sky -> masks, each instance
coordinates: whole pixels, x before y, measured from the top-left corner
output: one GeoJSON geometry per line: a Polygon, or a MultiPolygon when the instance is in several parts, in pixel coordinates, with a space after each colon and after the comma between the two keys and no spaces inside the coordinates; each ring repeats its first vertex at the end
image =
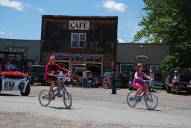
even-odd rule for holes
{"type": "Polygon", "coordinates": [[[40,40],[41,30],[42,15],[59,15],[82,16],[118,16],[118,40],[123,43],[133,42],[133,37],[140,28],[138,25],[145,13],[142,9],[144,6],[143,0],[0,0],[0,38],[19,39],[36,40],[40,40]]]}

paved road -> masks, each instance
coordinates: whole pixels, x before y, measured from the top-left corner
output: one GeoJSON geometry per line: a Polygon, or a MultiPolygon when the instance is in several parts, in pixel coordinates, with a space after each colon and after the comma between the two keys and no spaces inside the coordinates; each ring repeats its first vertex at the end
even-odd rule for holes
{"type": "Polygon", "coordinates": [[[40,107],[38,100],[38,94],[40,90],[48,87],[38,86],[33,86],[29,97],[24,97],[20,96],[18,92],[2,93],[0,97],[0,127],[3,128],[58,128],[62,127],[67,128],[96,128],[100,127],[105,128],[143,128],[141,127],[150,128],[161,128],[165,127],[172,128],[191,128],[191,95],[182,95],[168,94],[163,91],[156,93],[159,99],[159,105],[156,111],[148,111],[143,103],[138,104],[135,109],[129,108],[126,102],[126,95],[128,91],[127,89],[123,89],[119,90],[117,95],[111,95],[111,90],[105,89],[99,89],[68,88],[72,94],[73,98],[73,105],[71,110],[64,109],[64,105],[61,98],[59,98],[52,102],[49,107],[40,107]]]}

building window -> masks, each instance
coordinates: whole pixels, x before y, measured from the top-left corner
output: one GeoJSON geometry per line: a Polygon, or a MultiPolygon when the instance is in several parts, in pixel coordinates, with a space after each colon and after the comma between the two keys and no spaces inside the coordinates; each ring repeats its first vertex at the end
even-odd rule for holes
{"type": "Polygon", "coordinates": [[[86,33],[71,33],[71,47],[74,48],[84,48],[86,45],[86,33]]]}
{"type": "Polygon", "coordinates": [[[134,65],[132,64],[121,64],[120,67],[120,72],[127,73],[132,72],[133,69],[134,71],[134,65]]]}

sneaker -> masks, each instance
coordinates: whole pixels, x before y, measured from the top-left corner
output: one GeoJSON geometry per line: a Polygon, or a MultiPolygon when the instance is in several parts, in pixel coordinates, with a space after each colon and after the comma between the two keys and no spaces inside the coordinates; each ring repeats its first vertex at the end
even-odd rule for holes
{"type": "Polygon", "coordinates": [[[140,96],[136,96],[136,98],[137,102],[141,102],[142,97],[140,96]]]}

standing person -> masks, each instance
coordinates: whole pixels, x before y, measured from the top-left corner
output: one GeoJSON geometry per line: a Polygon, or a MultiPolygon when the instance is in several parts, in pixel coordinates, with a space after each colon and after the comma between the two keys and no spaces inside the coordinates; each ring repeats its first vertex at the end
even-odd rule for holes
{"type": "Polygon", "coordinates": [[[172,89],[176,89],[176,93],[180,92],[179,91],[179,86],[180,76],[178,74],[178,70],[175,70],[174,73],[172,81],[172,89]]]}
{"type": "Polygon", "coordinates": [[[93,80],[93,76],[92,72],[89,72],[87,81],[88,87],[92,87],[93,80]]]}
{"type": "Polygon", "coordinates": [[[155,74],[150,68],[150,76],[153,80],[150,81],[150,86],[152,91],[153,91],[154,85],[155,74]]]}
{"type": "MultiPolygon", "coordinates": [[[[149,80],[153,80],[150,76],[146,75],[143,71],[142,73],[143,69],[143,65],[139,63],[138,65],[137,63],[136,70],[136,71],[134,75],[133,86],[136,90],[137,88],[136,94],[135,92],[135,96],[140,95],[143,91],[144,93],[145,94],[146,94],[147,94],[148,88],[147,84],[146,86],[144,82],[143,83],[143,78],[145,78],[149,80]]],[[[146,95],[145,95],[144,96],[144,100],[146,97],[146,95]]]]}
{"type": "Polygon", "coordinates": [[[85,87],[87,87],[87,72],[85,68],[83,71],[83,82],[82,86],[85,87]]]}
{"type": "MultiPolygon", "coordinates": [[[[44,78],[46,82],[47,81],[49,84],[50,82],[49,95],[50,96],[51,96],[51,92],[52,92],[55,85],[58,85],[58,82],[57,77],[60,71],[62,71],[64,73],[71,73],[70,71],[64,68],[62,68],[62,67],[55,63],[56,59],[57,58],[53,55],[51,55],[49,59],[49,61],[47,65],[46,66],[44,78]]],[[[49,98],[54,99],[54,97],[51,97],[49,98]]],[[[58,95],[61,96],[61,95],[62,94],[58,95]]]]}

